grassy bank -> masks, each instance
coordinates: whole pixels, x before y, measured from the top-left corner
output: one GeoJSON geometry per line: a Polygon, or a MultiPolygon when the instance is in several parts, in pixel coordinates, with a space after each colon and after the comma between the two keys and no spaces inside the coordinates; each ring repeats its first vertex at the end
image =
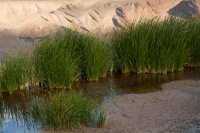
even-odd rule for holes
{"type": "Polygon", "coordinates": [[[183,71],[184,66],[197,67],[200,65],[200,36],[199,38],[200,30],[200,19],[188,19],[182,20],[173,18],[169,18],[162,21],[157,19],[143,20],[137,23],[133,23],[119,30],[115,31],[113,37],[108,40],[102,40],[91,35],[85,35],[69,29],[65,34],[58,33],[44,38],[40,44],[35,46],[33,57],[26,59],[27,55],[20,56],[20,55],[8,58],[3,62],[1,62],[0,75],[0,81],[1,91],[12,91],[24,87],[27,82],[32,86],[38,86],[42,88],[71,88],[74,81],[81,79],[89,81],[98,81],[99,78],[105,76],[110,68],[114,67],[114,70],[119,70],[123,73],[127,73],[131,72],[138,73],[160,73],[165,74],[176,71],[183,71]]]}

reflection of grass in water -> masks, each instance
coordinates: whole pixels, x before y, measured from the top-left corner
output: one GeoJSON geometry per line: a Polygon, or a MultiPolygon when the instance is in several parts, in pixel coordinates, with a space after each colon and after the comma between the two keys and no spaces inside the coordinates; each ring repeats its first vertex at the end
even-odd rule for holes
{"type": "Polygon", "coordinates": [[[99,108],[97,108],[95,112],[94,110],[93,112],[91,120],[92,119],[93,126],[96,127],[101,128],[105,126],[107,117],[107,112],[105,108],[101,107],[99,108]]]}
{"type": "Polygon", "coordinates": [[[30,93],[28,93],[25,91],[15,91],[13,94],[5,93],[4,92],[0,98],[0,126],[3,126],[5,120],[9,120],[9,123],[14,123],[14,126],[21,126],[23,125],[24,130],[27,129],[35,128],[33,122],[31,118],[30,108],[30,104],[33,99],[34,96],[30,93]]]}
{"type": "MultiPolygon", "coordinates": [[[[165,75],[161,74],[138,74],[130,73],[124,74],[114,73],[113,78],[113,85],[117,88],[119,88],[116,90],[122,93],[129,93],[142,94],[147,93],[154,92],[162,90],[162,88],[160,85],[176,80],[181,80],[185,79],[189,76],[191,76],[187,74],[191,73],[192,77],[195,77],[192,71],[191,72],[185,72],[187,71],[182,72],[179,72],[169,73],[165,75]]],[[[196,70],[195,72],[197,72],[196,70]]]]}
{"type": "Polygon", "coordinates": [[[49,99],[44,101],[40,99],[41,100],[35,100],[32,107],[32,113],[35,118],[41,122],[43,128],[45,128],[55,130],[65,130],[77,128],[81,126],[82,125],[90,125],[94,124],[100,127],[104,125],[105,123],[105,119],[102,119],[103,114],[105,112],[101,112],[102,114],[97,116],[95,114],[93,115],[93,111],[96,105],[95,101],[85,96],[81,93],[79,92],[71,91],[66,93],[62,92],[59,94],[49,99]],[[95,123],[92,123],[92,115],[96,117],[98,117],[97,120],[99,120],[95,123]]]}

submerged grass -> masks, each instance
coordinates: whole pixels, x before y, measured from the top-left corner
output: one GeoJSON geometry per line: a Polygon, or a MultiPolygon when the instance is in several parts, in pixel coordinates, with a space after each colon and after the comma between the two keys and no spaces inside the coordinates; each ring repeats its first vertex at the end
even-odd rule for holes
{"type": "Polygon", "coordinates": [[[31,84],[33,75],[34,69],[31,58],[27,53],[18,53],[20,54],[11,55],[11,56],[6,58],[4,62],[1,62],[0,77],[0,90],[3,91],[12,93],[12,91],[19,89],[24,89],[27,85],[31,84]]]}
{"type": "MultiPolygon", "coordinates": [[[[83,95],[82,93],[73,91],[70,91],[66,93],[62,92],[59,94],[45,101],[39,100],[35,100],[32,107],[32,115],[40,121],[43,128],[55,130],[71,130],[75,128],[77,128],[83,125],[88,125],[86,126],[92,125],[92,119],[93,111],[96,105],[96,103],[91,99],[83,95]]],[[[99,118],[98,119],[102,121],[101,122],[97,122],[99,127],[103,127],[105,119],[99,118]]],[[[96,114],[95,117],[97,117],[96,114]]]]}

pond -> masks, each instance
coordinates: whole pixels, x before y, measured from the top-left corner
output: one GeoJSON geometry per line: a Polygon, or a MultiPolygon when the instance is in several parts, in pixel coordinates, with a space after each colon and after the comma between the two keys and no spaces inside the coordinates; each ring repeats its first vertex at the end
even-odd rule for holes
{"type": "MultiPolygon", "coordinates": [[[[200,80],[200,69],[191,69],[187,68],[182,72],[178,72],[167,74],[168,75],[154,74],[123,74],[117,73],[109,74],[104,78],[100,79],[99,82],[89,82],[83,81],[75,82],[73,86],[76,90],[81,90],[87,95],[97,100],[100,104],[105,101],[110,99],[116,95],[132,93],[141,94],[154,92],[158,91],[162,91],[161,84],[176,80],[185,80],[189,79],[200,80]]],[[[45,97],[50,96],[47,94],[55,94],[59,90],[50,90],[52,91],[37,89],[29,89],[31,90],[17,91],[11,94],[3,93],[0,97],[0,133],[8,133],[13,132],[18,133],[27,132],[34,133],[40,131],[40,123],[35,123],[31,115],[30,105],[33,100],[38,97],[45,97]]]]}

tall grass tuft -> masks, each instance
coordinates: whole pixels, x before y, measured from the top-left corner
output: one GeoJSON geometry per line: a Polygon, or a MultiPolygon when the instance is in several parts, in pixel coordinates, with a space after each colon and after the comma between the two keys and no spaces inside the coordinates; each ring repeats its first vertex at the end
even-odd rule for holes
{"type": "Polygon", "coordinates": [[[187,42],[189,41],[188,34],[188,20],[181,20],[173,18],[168,18],[161,22],[159,19],[143,20],[136,24],[132,24],[115,33],[112,39],[112,45],[115,55],[114,60],[116,69],[120,69],[124,73],[130,72],[141,73],[145,72],[158,73],[162,73],[166,74],[168,72],[172,72],[176,70],[178,71],[183,70],[183,66],[189,55],[189,50],[187,42]]]}
{"type": "Polygon", "coordinates": [[[32,80],[33,73],[34,69],[31,57],[26,53],[17,53],[19,54],[11,55],[11,56],[6,58],[4,62],[3,60],[1,63],[0,76],[0,90],[12,93],[12,91],[19,89],[24,89],[27,85],[31,84],[32,80]]]}
{"type": "Polygon", "coordinates": [[[190,26],[189,24],[190,34],[190,41],[188,43],[190,47],[190,57],[189,62],[188,62],[190,66],[195,67],[199,67],[200,65],[200,35],[199,37],[200,31],[200,18],[194,18],[190,20],[190,26]]]}
{"type": "Polygon", "coordinates": [[[152,40],[152,42],[148,45],[150,46],[148,54],[149,59],[149,62],[155,62],[155,66],[151,63],[149,64],[151,64],[149,69],[154,71],[154,69],[156,73],[162,73],[166,74],[168,72],[172,72],[176,70],[178,71],[183,70],[183,67],[185,62],[189,55],[189,50],[187,42],[188,38],[187,36],[188,34],[188,21],[186,20],[180,20],[173,18],[170,18],[166,19],[162,22],[156,22],[152,28],[153,28],[148,40],[152,40]],[[157,55],[153,58],[155,59],[151,58],[152,54],[154,57],[153,53],[157,55]]]}
{"type": "Polygon", "coordinates": [[[45,38],[40,45],[36,46],[34,53],[35,61],[35,66],[37,74],[38,80],[40,83],[42,87],[55,88],[71,88],[73,82],[77,77],[80,73],[78,63],[80,56],[76,54],[76,49],[77,47],[79,34],[73,31],[69,31],[65,34],[57,33],[53,39],[49,37],[45,38]]]}
{"type": "Polygon", "coordinates": [[[114,53],[114,63],[115,69],[120,69],[122,72],[123,73],[133,72],[138,73],[142,73],[146,68],[146,61],[148,52],[149,42],[150,40],[147,39],[150,33],[149,31],[151,26],[153,25],[153,20],[149,21],[149,20],[142,21],[142,20],[137,23],[133,23],[128,26],[123,28],[119,31],[116,31],[112,39],[112,45],[114,53]]]}
{"type": "Polygon", "coordinates": [[[59,94],[45,101],[39,100],[35,100],[32,107],[32,113],[41,123],[43,128],[51,129],[56,130],[69,130],[80,127],[82,125],[91,125],[92,120],[91,122],[92,113],[96,104],[94,101],[87,97],[82,94],[83,93],[72,91],[70,91],[66,93],[62,92],[59,94]]]}
{"type": "Polygon", "coordinates": [[[79,54],[83,56],[81,56],[81,61],[80,61],[82,72],[83,77],[84,77],[89,81],[98,81],[98,78],[106,76],[106,74],[108,70],[110,64],[111,54],[110,48],[106,42],[96,38],[93,36],[89,35],[85,35],[80,39],[79,54]]]}

